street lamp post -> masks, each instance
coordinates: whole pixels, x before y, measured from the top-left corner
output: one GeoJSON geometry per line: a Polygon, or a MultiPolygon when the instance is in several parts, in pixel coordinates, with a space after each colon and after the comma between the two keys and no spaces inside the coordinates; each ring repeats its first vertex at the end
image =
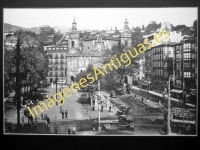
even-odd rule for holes
{"type": "MultiPolygon", "coordinates": [[[[57,75],[57,73],[56,76],[56,93],[57,93],[57,78],[58,80],[57,75]]],[[[58,105],[57,101],[55,102],[57,106],[58,105]]],[[[58,94],[56,94],[56,99],[57,100],[57,95],[58,94]]]]}
{"type": "Polygon", "coordinates": [[[174,75],[171,75],[169,78],[169,79],[168,83],[169,81],[168,86],[168,114],[167,127],[167,134],[170,134],[171,133],[170,120],[170,80],[174,80],[174,75]]]}

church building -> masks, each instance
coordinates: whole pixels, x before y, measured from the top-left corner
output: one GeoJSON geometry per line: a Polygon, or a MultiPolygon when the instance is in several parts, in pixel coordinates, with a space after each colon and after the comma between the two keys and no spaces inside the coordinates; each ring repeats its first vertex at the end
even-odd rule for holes
{"type": "Polygon", "coordinates": [[[48,78],[47,76],[48,83],[51,83],[56,81],[56,77],[60,80],[65,80],[67,84],[70,84],[75,81],[75,78],[77,74],[86,69],[89,64],[94,64],[102,59],[103,54],[107,51],[110,51],[113,46],[116,45],[120,44],[120,42],[123,44],[128,44],[126,45],[131,46],[131,35],[129,31],[127,19],[126,20],[124,24],[124,31],[121,36],[121,38],[119,37],[113,37],[107,36],[100,34],[98,34],[93,37],[88,37],[80,38],[80,31],[77,30],[77,24],[74,19],[70,32],[65,33],[61,39],[54,45],[44,46],[44,49],[47,53],[49,57],[49,67],[48,78]]]}

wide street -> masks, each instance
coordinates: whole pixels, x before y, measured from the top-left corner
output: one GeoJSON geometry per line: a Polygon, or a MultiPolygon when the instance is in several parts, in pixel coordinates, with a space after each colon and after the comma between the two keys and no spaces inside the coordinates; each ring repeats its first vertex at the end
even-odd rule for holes
{"type": "MultiPolygon", "coordinates": [[[[159,107],[155,105],[157,104],[152,102],[151,106],[147,105],[145,103],[140,103],[140,98],[138,94],[136,99],[134,99],[135,94],[134,93],[121,96],[117,95],[117,98],[112,98],[111,101],[117,108],[119,104],[124,104],[131,107],[131,113],[127,116],[131,117],[135,124],[134,130],[127,128],[122,127],[118,125],[113,125],[109,130],[103,129],[98,133],[98,125],[93,123],[93,119],[98,120],[98,111],[93,111],[88,100],[88,94],[81,92],[77,92],[77,93],[68,98],[65,98],[65,102],[62,106],[62,109],[68,111],[68,118],[62,119],[62,116],[60,112],[60,103],[47,110],[43,107],[47,115],[50,119],[50,128],[47,128],[44,120],[41,120],[40,112],[37,108],[39,115],[39,119],[37,128],[31,130],[28,124],[28,120],[29,119],[25,118],[25,125],[21,133],[35,133],[39,134],[46,133],[54,134],[55,130],[54,129],[54,123],[57,122],[58,124],[58,134],[67,134],[67,130],[68,128],[72,129],[73,125],[75,125],[77,130],[77,135],[138,135],[163,135],[162,127],[163,129],[163,115],[161,111],[159,112],[159,108],[162,108],[162,105],[159,107]],[[93,128],[96,128],[94,133],[93,128]]],[[[17,120],[16,109],[11,109],[5,112],[5,116],[8,120],[8,122],[12,122],[16,124],[17,120]]],[[[48,94],[49,97],[55,95],[56,91],[55,87],[50,87],[43,89],[37,91],[44,94],[48,94]]],[[[105,110],[101,113],[101,118],[115,118],[117,117],[116,113],[117,109],[111,113],[105,110]]],[[[111,89],[107,89],[100,92],[103,94],[108,94],[111,89]]],[[[24,107],[21,110],[21,117],[23,114],[24,107]]],[[[43,103],[49,104],[44,98],[43,103]]],[[[58,92],[60,89],[58,86],[58,92]]]]}

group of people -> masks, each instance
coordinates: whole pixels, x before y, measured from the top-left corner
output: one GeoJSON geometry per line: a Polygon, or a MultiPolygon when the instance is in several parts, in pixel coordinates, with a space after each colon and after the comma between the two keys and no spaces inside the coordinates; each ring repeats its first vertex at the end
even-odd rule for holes
{"type": "Polygon", "coordinates": [[[60,107],[60,113],[62,114],[62,118],[63,120],[65,115],[65,118],[68,118],[68,112],[69,111],[65,110],[66,111],[62,110],[62,107],[60,107]]]}
{"type": "MultiPolygon", "coordinates": [[[[75,134],[76,132],[76,128],[73,124],[73,126],[72,133],[69,127],[68,130],[68,134],[72,134],[70,133],[75,134]]],[[[58,132],[58,126],[57,122],[54,122],[54,126],[55,134],[59,133],[58,132]]]]}
{"type": "Polygon", "coordinates": [[[109,108],[109,112],[114,112],[115,108],[114,104],[112,107],[110,104],[109,108]]]}

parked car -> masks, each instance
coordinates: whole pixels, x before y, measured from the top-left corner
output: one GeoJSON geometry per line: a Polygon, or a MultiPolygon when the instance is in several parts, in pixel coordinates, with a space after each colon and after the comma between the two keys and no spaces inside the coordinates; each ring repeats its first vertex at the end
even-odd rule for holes
{"type": "Polygon", "coordinates": [[[116,92],[112,91],[111,90],[110,97],[112,98],[116,98],[116,92]]]}

